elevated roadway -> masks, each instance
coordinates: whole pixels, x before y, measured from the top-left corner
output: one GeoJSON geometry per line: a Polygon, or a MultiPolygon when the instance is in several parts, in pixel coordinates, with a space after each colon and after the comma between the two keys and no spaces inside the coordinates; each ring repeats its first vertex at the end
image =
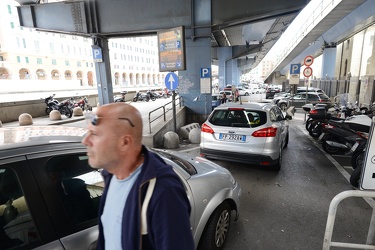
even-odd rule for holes
{"type": "MultiPolygon", "coordinates": [[[[347,39],[371,25],[375,23],[375,2],[370,0],[336,0],[332,1],[312,1],[302,10],[279,40],[275,43],[269,54],[276,60],[274,68],[269,73],[266,77],[266,82],[273,82],[281,75],[288,76],[290,69],[290,64],[295,63],[300,63],[303,65],[304,58],[309,55],[315,58],[323,54],[326,49],[333,48],[347,39]]],[[[334,71],[326,71],[322,68],[322,75],[316,77],[324,79],[328,77],[332,80],[334,71]]],[[[328,68],[334,68],[335,61],[330,64],[325,66],[328,68]]],[[[343,72],[336,72],[337,75],[343,72]]]]}

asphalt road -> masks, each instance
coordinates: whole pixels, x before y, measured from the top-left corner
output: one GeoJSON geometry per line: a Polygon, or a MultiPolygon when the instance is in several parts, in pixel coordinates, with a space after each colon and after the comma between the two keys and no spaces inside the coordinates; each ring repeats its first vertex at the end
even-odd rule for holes
{"type": "MultiPolygon", "coordinates": [[[[226,245],[223,249],[232,250],[258,249],[271,250],[288,250],[292,249],[311,250],[322,249],[330,201],[339,193],[348,190],[353,190],[348,180],[351,172],[350,163],[350,157],[334,156],[327,155],[314,138],[310,137],[304,127],[304,114],[298,111],[290,122],[290,139],[288,147],[283,151],[283,166],[279,173],[256,166],[215,160],[215,162],[230,170],[243,189],[241,200],[241,208],[239,220],[232,223],[226,245]]],[[[367,236],[372,213],[373,199],[368,203],[362,198],[348,198],[341,202],[338,209],[332,241],[366,244],[367,236]]],[[[182,145],[180,150],[195,155],[199,155],[198,145],[182,145]]]]}

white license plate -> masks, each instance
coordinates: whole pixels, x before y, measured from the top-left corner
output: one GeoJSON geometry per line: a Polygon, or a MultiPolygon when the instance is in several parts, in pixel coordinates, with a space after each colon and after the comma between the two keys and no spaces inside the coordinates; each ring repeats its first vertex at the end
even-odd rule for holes
{"type": "Polygon", "coordinates": [[[319,141],[322,140],[323,136],[324,138],[324,133],[322,132],[318,139],[319,141]]]}
{"type": "Polygon", "coordinates": [[[357,141],[352,147],[350,150],[350,152],[353,152],[358,148],[359,144],[357,141]]]}
{"type": "Polygon", "coordinates": [[[244,135],[228,134],[224,134],[220,133],[219,138],[219,139],[229,141],[236,141],[245,142],[246,140],[246,136],[244,135]]]}

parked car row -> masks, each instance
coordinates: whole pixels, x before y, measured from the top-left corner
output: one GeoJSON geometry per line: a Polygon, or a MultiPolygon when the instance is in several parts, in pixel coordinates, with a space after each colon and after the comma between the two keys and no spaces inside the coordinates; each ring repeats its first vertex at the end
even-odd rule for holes
{"type": "Polygon", "coordinates": [[[315,89],[307,90],[310,92],[303,92],[303,89],[297,89],[297,93],[294,95],[287,93],[283,92],[275,95],[273,99],[273,103],[277,104],[282,110],[286,110],[288,107],[293,106],[296,108],[302,108],[302,106],[306,104],[310,104],[314,105],[319,103],[320,104],[326,104],[328,108],[332,107],[333,103],[329,97],[323,92],[314,90],[315,89]]]}

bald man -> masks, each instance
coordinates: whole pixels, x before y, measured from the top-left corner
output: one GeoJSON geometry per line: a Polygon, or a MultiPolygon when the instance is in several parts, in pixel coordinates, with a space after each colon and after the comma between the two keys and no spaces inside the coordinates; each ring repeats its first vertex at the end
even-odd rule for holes
{"type": "Polygon", "coordinates": [[[99,236],[97,249],[127,249],[131,250],[140,249],[195,249],[189,219],[191,207],[184,188],[179,178],[174,172],[171,166],[166,164],[163,159],[142,145],[142,120],[139,111],[133,106],[122,103],[112,103],[98,107],[96,114],[87,115],[88,127],[88,134],[81,142],[87,146],[87,152],[90,166],[97,169],[103,169],[102,173],[105,185],[99,208],[99,236]]]}

